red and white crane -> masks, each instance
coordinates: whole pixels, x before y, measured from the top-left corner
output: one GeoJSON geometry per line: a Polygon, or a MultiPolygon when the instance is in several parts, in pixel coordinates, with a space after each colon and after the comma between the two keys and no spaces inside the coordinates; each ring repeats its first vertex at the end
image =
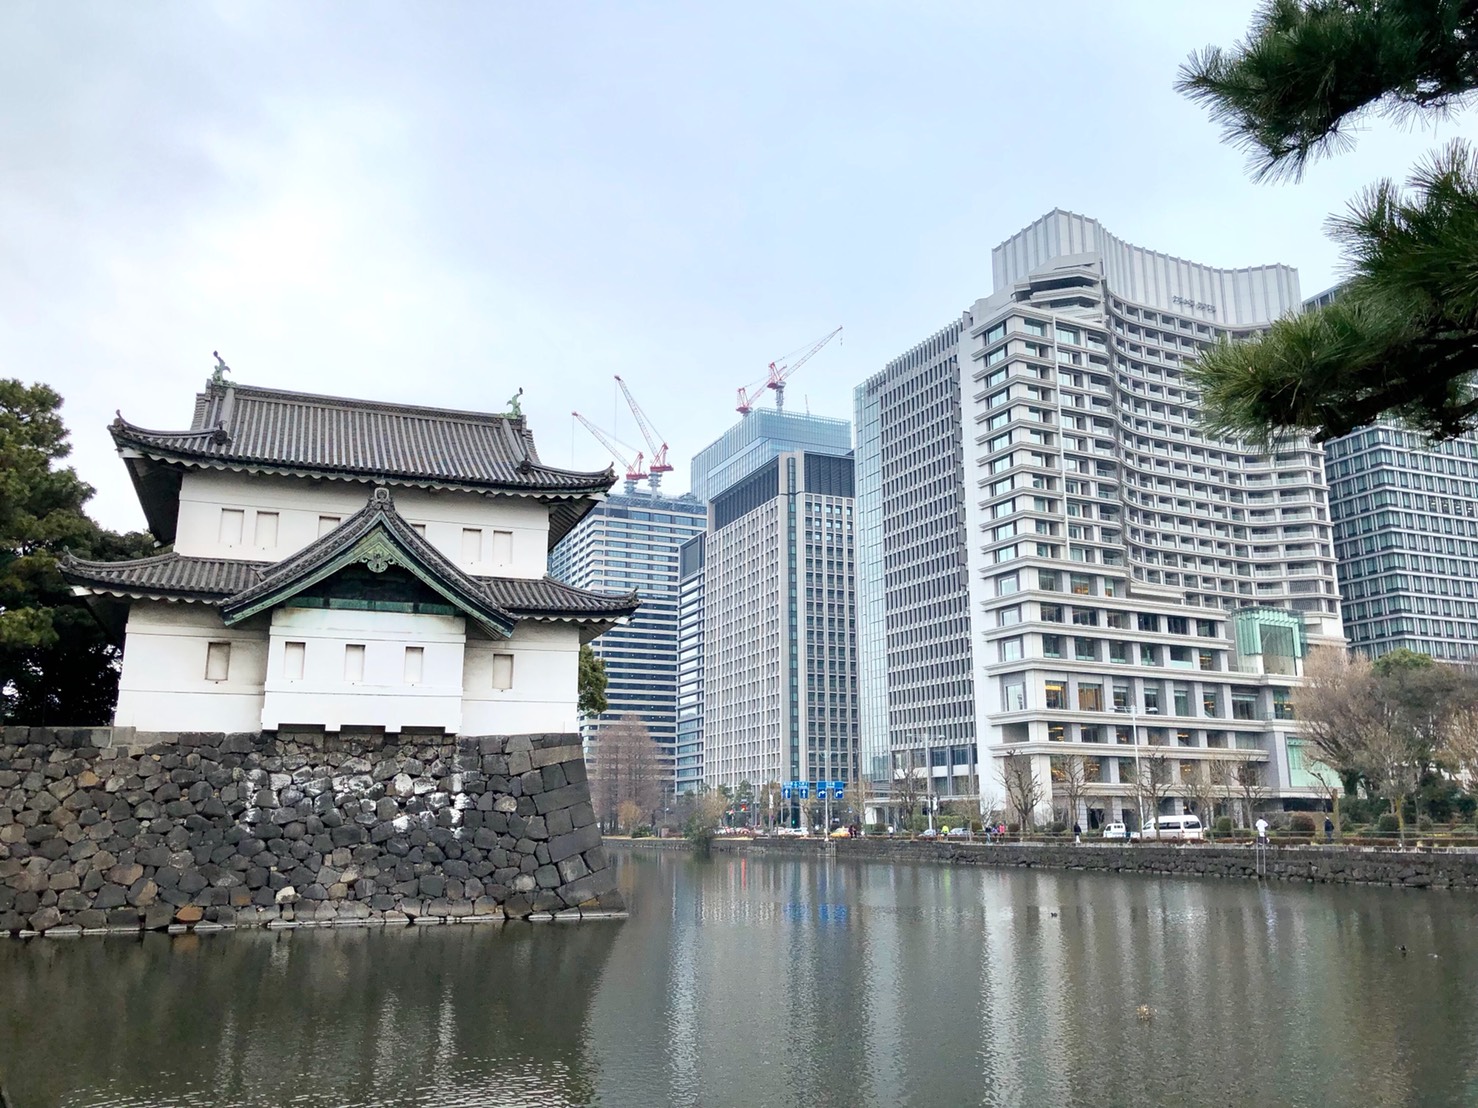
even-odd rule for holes
{"type": "Polygon", "coordinates": [[[738,391],[736,410],[746,416],[752,411],[765,388],[775,390],[776,410],[783,410],[784,392],[786,382],[791,375],[843,331],[841,326],[809,345],[769,363],[767,377],[751,386],[741,387],[738,391]]]}
{"type": "Polygon", "coordinates": [[[668,445],[657,432],[644,412],[638,404],[621,376],[615,375],[614,379],[619,386],[644,438],[651,453],[651,461],[647,468],[649,473],[649,486],[654,494],[660,489],[661,474],[672,471],[674,467],[667,461],[668,445]]]}
{"type": "Polygon", "coordinates": [[[647,470],[644,466],[644,454],[639,451],[634,451],[634,460],[631,459],[632,449],[610,436],[579,413],[572,412],[573,417],[587,429],[610,453],[613,459],[625,469],[625,491],[628,495],[634,492],[637,482],[651,479],[647,470]]]}

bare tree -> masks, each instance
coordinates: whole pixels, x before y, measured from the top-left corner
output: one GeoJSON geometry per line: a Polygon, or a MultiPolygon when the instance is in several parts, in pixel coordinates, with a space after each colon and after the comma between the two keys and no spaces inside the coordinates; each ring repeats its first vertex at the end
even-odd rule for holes
{"type": "Polygon", "coordinates": [[[1467,706],[1452,712],[1446,720],[1437,745],[1436,753],[1442,764],[1460,780],[1465,788],[1472,790],[1478,787],[1478,707],[1467,706]]]}
{"type": "Polygon", "coordinates": [[[1069,829],[1078,824],[1087,789],[1087,770],[1083,756],[1075,754],[1051,757],[1051,779],[1055,801],[1059,793],[1065,809],[1064,826],[1069,829]]]}
{"type": "Polygon", "coordinates": [[[603,827],[609,831],[624,828],[628,830],[654,815],[661,802],[665,781],[661,771],[658,749],[640,718],[628,713],[602,729],[594,743],[591,782],[592,801],[603,827]]]}
{"type": "Polygon", "coordinates": [[[1216,777],[1212,762],[1204,761],[1194,764],[1187,780],[1188,789],[1199,817],[1207,834],[1211,833],[1215,823],[1215,809],[1218,790],[1216,777]]]}
{"type": "Polygon", "coordinates": [[[1035,777],[1031,756],[1012,749],[1001,760],[1000,772],[1009,807],[1019,827],[1024,831],[1034,830],[1036,812],[1043,799],[1042,783],[1035,777]]]}
{"type": "Polygon", "coordinates": [[[906,828],[924,795],[924,779],[916,773],[913,763],[914,750],[909,749],[891,751],[892,766],[892,803],[896,810],[900,829],[906,828]]]}
{"type": "Polygon", "coordinates": [[[1310,652],[1303,665],[1304,682],[1293,690],[1291,699],[1294,716],[1300,723],[1300,735],[1312,748],[1311,761],[1316,762],[1341,780],[1352,794],[1359,780],[1362,748],[1375,722],[1372,712],[1379,700],[1378,679],[1369,660],[1359,655],[1352,656],[1341,648],[1323,647],[1310,652]]]}
{"type": "Polygon", "coordinates": [[[1168,793],[1172,782],[1172,772],[1169,758],[1163,752],[1153,751],[1141,756],[1137,769],[1134,782],[1140,816],[1140,833],[1142,839],[1147,831],[1154,831],[1154,837],[1159,838],[1154,822],[1159,813],[1160,804],[1168,793]],[[1146,811],[1150,823],[1146,826],[1146,811]]]}
{"type": "Polygon", "coordinates": [[[1364,741],[1360,761],[1363,775],[1377,793],[1389,799],[1396,818],[1400,842],[1405,843],[1404,801],[1419,788],[1430,757],[1430,747],[1426,746],[1421,736],[1406,728],[1397,726],[1373,728],[1364,741]]]}
{"type": "Polygon", "coordinates": [[[1243,803],[1245,818],[1245,826],[1250,827],[1254,824],[1256,807],[1268,794],[1263,782],[1262,766],[1253,760],[1244,760],[1234,764],[1231,771],[1236,790],[1243,803]]]}

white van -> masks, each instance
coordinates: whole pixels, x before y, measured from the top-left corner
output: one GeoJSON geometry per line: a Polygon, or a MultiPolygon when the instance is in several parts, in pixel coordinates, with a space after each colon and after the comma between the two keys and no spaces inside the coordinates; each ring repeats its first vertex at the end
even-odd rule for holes
{"type": "Polygon", "coordinates": [[[1187,815],[1161,816],[1154,821],[1154,829],[1143,833],[1136,831],[1130,837],[1169,840],[1204,840],[1204,828],[1197,816],[1188,814],[1187,815]]]}

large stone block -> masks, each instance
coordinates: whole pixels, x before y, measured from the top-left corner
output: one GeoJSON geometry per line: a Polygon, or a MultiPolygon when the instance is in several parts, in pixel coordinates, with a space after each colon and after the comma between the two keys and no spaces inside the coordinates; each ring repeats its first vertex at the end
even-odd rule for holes
{"type": "Polygon", "coordinates": [[[566,785],[565,787],[547,791],[533,797],[534,807],[537,814],[545,814],[561,808],[569,808],[589,800],[589,791],[585,785],[566,785]]]}
{"type": "Polygon", "coordinates": [[[546,845],[550,862],[556,864],[574,855],[581,854],[600,845],[601,837],[598,826],[591,824],[565,834],[549,839],[546,845]]]}

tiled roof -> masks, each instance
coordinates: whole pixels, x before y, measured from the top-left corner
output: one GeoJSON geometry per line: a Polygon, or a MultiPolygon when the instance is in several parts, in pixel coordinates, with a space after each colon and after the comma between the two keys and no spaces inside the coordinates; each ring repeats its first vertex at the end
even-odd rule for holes
{"type": "Polygon", "coordinates": [[[270,567],[270,563],[183,557],[173,552],[137,560],[116,562],[99,562],[68,558],[61,562],[62,573],[68,582],[101,591],[113,591],[136,596],[162,596],[217,601],[260,583],[263,572],[270,567]]]}
{"type": "Polygon", "coordinates": [[[548,577],[539,579],[479,578],[484,588],[500,607],[518,615],[563,615],[606,614],[617,617],[632,615],[639,606],[638,594],[613,594],[593,592],[577,588],[548,577]]]}
{"type": "Polygon", "coordinates": [[[581,472],[549,467],[539,461],[532,435],[522,418],[321,396],[242,385],[214,385],[198,396],[191,429],[183,431],[149,431],[119,417],[110,427],[115,443],[170,460],[210,465],[518,491],[576,494],[604,493],[615,482],[613,471],[581,472]]]}

